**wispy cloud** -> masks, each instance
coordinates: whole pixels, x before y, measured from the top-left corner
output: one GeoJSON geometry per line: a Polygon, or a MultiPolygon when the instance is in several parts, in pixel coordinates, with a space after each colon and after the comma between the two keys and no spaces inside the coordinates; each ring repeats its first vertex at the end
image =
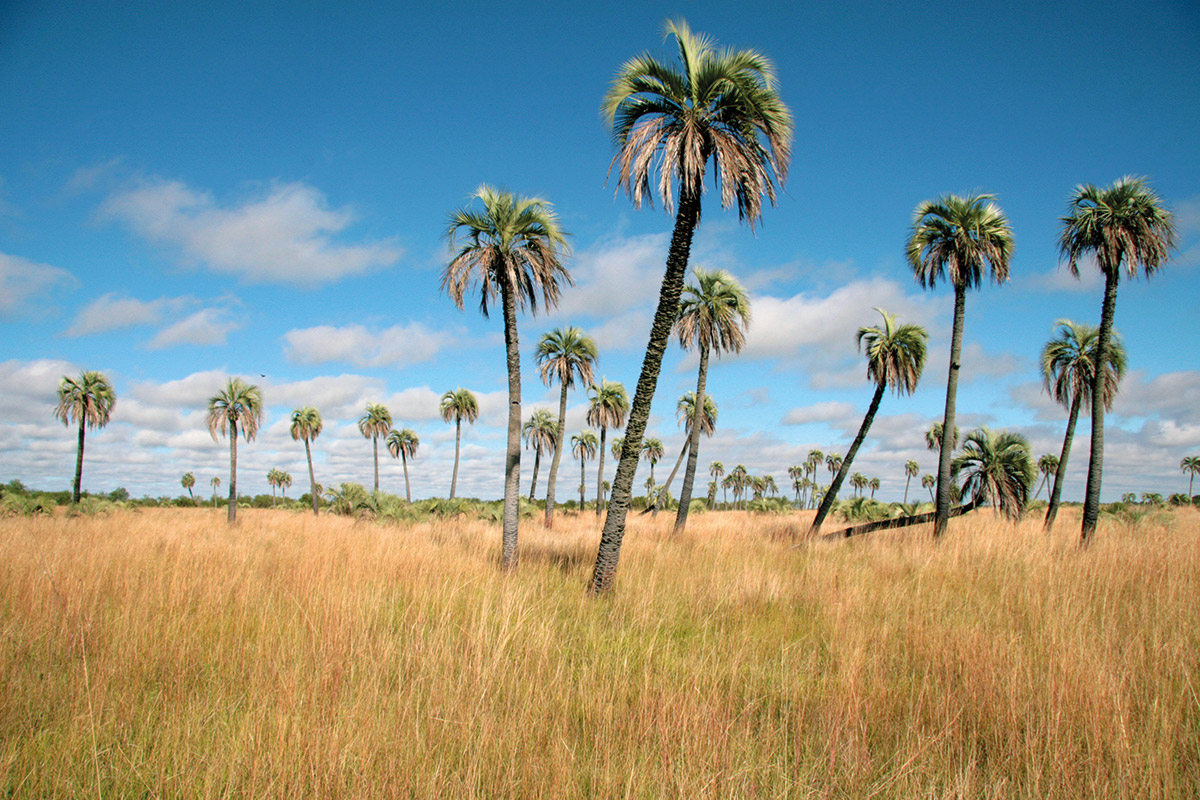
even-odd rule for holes
{"type": "Polygon", "coordinates": [[[340,327],[322,326],[288,331],[283,337],[287,357],[291,362],[312,365],[339,361],[362,367],[401,366],[428,361],[456,339],[449,332],[435,331],[415,322],[405,325],[397,325],[383,330],[373,331],[361,325],[355,324],[340,327]]]}
{"type": "Polygon", "coordinates": [[[77,284],[77,280],[70,272],[47,264],[33,262],[17,256],[0,253],[0,316],[16,315],[31,310],[29,306],[34,303],[43,301],[45,296],[52,290],[58,287],[74,288],[77,284]]]}
{"type": "Polygon", "coordinates": [[[78,311],[72,323],[62,334],[69,337],[77,337],[159,322],[168,307],[177,307],[181,299],[159,298],[155,300],[145,301],[134,298],[118,296],[114,293],[106,293],[78,311]]]}
{"type": "Polygon", "coordinates": [[[145,345],[152,350],[163,349],[179,345],[210,346],[225,344],[228,334],[239,327],[238,323],[231,319],[231,311],[226,308],[206,308],[192,314],[160,331],[145,345]]]}

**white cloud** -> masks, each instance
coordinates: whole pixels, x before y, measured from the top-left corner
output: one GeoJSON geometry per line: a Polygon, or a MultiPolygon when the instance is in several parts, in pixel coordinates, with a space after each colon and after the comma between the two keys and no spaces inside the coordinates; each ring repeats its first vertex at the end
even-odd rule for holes
{"type": "Polygon", "coordinates": [[[151,301],[144,301],[133,298],[120,297],[113,293],[107,293],[93,301],[79,311],[71,325],[63,334],[67,336],[76,337],[158,322],[162,317],[164,310],[171,301],[166,298],[161,298],[151,301]]]}
{"type": "Polygon", "coordinates": [[[0,362],[0,386],[5,387],[0,393],[0,417],[5,422],[40,422],[50,418],[57,401],[57,391],[61,378],[65,375],[77,375],[78,369],[72,364],[62,360],[41,359],[27,362],[12,360],[0,362]]]}
{"type": "Polygon", "coordinates": [[[1104,280],[1093,256],[1089,255],[1080,260],[1077,279],[1064,263],[1047,272],[1030,276],[1029,281],[1036,288],[1049,291],[1061,291],[1087,293],[1094,293],[1103,289],[1104,280]]]}
{"type": "Polygon", "coordinates": [[[854,415],[856,411],[855,407],[848,403],[836,401],[819,402],[806,407],[792,409],[784,415],[782,422],[787,425],[800,425],[815,422],[827,422],[838,421],[854,415]]]}
{"type": "Polygon", "coordinates": [[[570,270],[577,285],[564,288],[555,317],[564,316],[607,317],[629,311],[631,301],[651,305],[657,300],[665,267],[667,239],[665,234],[655,234],[605,242],[593,249],[578,253],[570,270]]]}
{"type": "Polygon", "coordinates": [[[180,182],[155,179],[109,196],[100,209],[103,216],[119,219],[146,239],[178,249],[184,261],[202,263],[217,272],[236,275],[250,282],[269,282],[315,286],[394,264],[402,253],[391,242],[369,242],[357,245],[340,244],[334,239],[351,225],[354,218],[350,209],[331,210],[321,192],[302,183],[274,184],[262,195],[222,208],[209,193],[192,189],[180,182]]]}
{"type": "Polygon", "coordinates": [[[448,333],[431,330],[420,323],[415,322],[407,325],[397,325],[374,333],[358,323],[341,327],[322,326],[288,331],[283,337],[287,359],[295,363],[318,364],[333,362],[346,362],[360,367],[403,366],[430,360],[441,350],[455,341],[455,337],[448,333]]]}
{"type": "Polygon", "coordinates": [[[44,295],[54,288],[61,286],[70,288],[78,284],[71,272],[50,265],[33,262],[17,256],[0,253],[0,317],[27,311],[29,305],[43,301],[44,295]]]}
{"type": "Polygon", "coordinates": [[[179,345],[207,346],[224,344],[229,333],[240,326],[229,318],[230,311],[223,308],[209,308],[198,311],[160,331],[145,345],[150,349],[162,349],[179,345]]]}

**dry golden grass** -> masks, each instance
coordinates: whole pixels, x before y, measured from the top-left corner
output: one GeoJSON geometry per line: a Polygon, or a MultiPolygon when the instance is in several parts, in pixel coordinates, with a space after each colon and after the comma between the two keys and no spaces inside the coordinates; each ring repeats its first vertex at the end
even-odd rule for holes
{"type": "Polygon", "coordinates": [[[631,518],[615,593],[596,601],[584,595],[600,527],[593,515],[566,519],[557,531],[522,522],[520,568],[507,578],[497,570],[498,528],[469,520],[391,527],[286,512],[241,511],[236,529],[209,509],[126,511],[104,518],[0,520],[0,797],[498,798],[732,797],[1195,798],[1200,787],[1200,513],[1177,511],[1172,525],[1102,526],[1096,545],[1082,553],[1076,548],[1077,520],[1066,511],[1053,537],[1034,519],[1015,527],[980,513],[953,522],[948,540],[934,545],[925,529],[790,548],[786,519],[729,512],[696,516],[686,536],[670,536],[671,515],[631,518]]]}

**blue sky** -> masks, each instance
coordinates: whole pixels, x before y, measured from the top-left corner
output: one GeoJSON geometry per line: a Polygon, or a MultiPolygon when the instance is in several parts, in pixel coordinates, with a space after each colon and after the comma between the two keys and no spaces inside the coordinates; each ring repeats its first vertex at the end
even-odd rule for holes
{"type": "MultiPolygon", "coordinates": [[[[1058,317],[1097,322],[1102,284],[1091,270],[1078,282],[1058,265],[1056,242],[1068,195],[1078,182],[1107,184],[1124,174],[1146,175],[1177,215],[1181,250],[1162,274],[1121,285],[1117,316],[1132,368],[1108,426],[1104,495],[1186,489],[1178,460],[1200,451],[1200,367],[1188,336],[1200,311],[1196,264],[1200,261],[1200,12],[1194,3],[914,4],[758,3],[472,4],[38,3],[16,0],[0,13],[0,386],[0,477],[54,489],[70,484],[75,438],[50,416],[58,378],[85,369],[103,370],[119,392],[113,423],[90,436],[83,486],[101,492],[123,485],[136,495],[177,494],[182,472],[227,478],[227,443],[211,441],[203,421],[204,404],[230,374],[261,384],[269,411],[258,440],[240,448],[239,487],[265,493],[265,471],[278,466],[304,484],[303,450],[286,433],[291,408],[317,404],[327,424],[315,447],[319,482],[370,481],[370,446],[354,426],[367,401],[384,402],[423,442],[411,469],[415,496],[447,493],[454,431],[435,414],[438,396],[461,385],[479,393],[484,415],[464,435],[461,494],[501,495],[505,378],[500,320],[457,309],[438,289],[447,216],[483,181],[552,201],[571,235],[574,280],[556,313],[520,319],[525,409],[556,405],[557,393],[538,382],[530,353],[542,332],[567,323],[587,328],[601,345],[598,372],[631,388],[636,380],[672,222],[660,207],[637,210],[605,180],[613,149],[597,106],[620,63],[644,50],[669,59],[662,21],[677,16],[726,45],[759,49],[773,59],[797,128],[787,189],[753,233],[708,196],[692,263],[731,270],[751,290],[754,320],[744,354],[714,361],[708,386],[721,408],[719,431],[700,454],[787,483],[785,470],[812,449],[845,452],[872,392],[853,332],[877,321],[876,305],[929,328],[932,353],[921,387],[912,398],[887,397],[855,468],[882,481],[881,499],[900,499],[908,458],[934,472],[922,435],[943,404],[952,297],[919,288],[902,256],[913,207],[944,193],[993,192],[1011,220],[1017,241],[1010,282],[968,296],[960,422],[1022,431],[1039,454],[1059,451],[1066,415],[1041,392],[1036,357],[1058,317]]],[[[695,359],[673,346],[665,363],[649,431],[678,452],[674,402],[695,383],[695,359]]],[[[1088,425],[1082,422],[1064,496],[1081,497],[1088,425]]],[[[584,394],[571,395],[568,432],[583,427],[584,394]]],[[[385,459],[383,488],[402,490],[400,464],[385,459]]]]}

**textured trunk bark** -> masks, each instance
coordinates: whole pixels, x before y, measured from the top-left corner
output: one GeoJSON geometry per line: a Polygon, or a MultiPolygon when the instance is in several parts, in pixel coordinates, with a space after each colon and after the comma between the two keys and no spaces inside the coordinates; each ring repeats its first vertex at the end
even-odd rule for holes
{"type": "Polygon", "coordinates": [[[559,414],[553,454],[548,478],[546,506],[545,511],[545,526],[552,529],[555,504],[557,475],[562,453],[565,429],[565,420],[567,397],[567,384],[564,382],[561,388],[559,414]]]}
{"type": "Polygon", "coordinates": [[[379,490],[378,448],[378,437],[374,435],[372,436],[373,450],[374,472],[374,490],[377,494],[379,490]]]}
{"type": "Polygon", "coordinates": [[[1044,522],[1044,529],[1049,532],[1053,527],[1060,501],[1063,484],[1065,480],[1066,468],[1073,442],[1074,433],[1081,404],[1079,397],[1072,399],[1066,431],[1057,469],[1056,469],[1048,507],[1044,522]]]}
{"type": "MultiPolygon", "coordinates": [[[[847,538],[856,535],[883,530],[893,529],[935,521],[936,511],[922,514],[867,523],[831,533],[827,536],[847,538]]],[[[968,504],[952,508],[949,513],[949,517],[957,517],[974,510],[982,504],[978,499],[974,499],[968,504]]]]}
{"type": "Polygon", "coordinates": [[[909,487],[911,480],[911,476],[906,476],[906,485],[903,502],[904,505],[907,505],[907,495],[909,491],[909,487]]]}
{"type": "Polygon", "coordinates": [[[529,500],[532,503],[535,499],[536,486],[540,462],[540,449],[535,446],[535,459],[533,468],[529,500]]]}
{"type": "Polygon", "coordinates": [[[955,422],[957,385],[961,363],[961,350],[965,309],[965,287],[956,286],[950,357],[942,435],[940,447],[938,472],[936,488],[934,537],[939,539],[945,532],[948,524],[951,498],[950,478],[955,422]]]}
{"type": "Polygon", "coordinates": [[[865,437],[871,426],[880,404],[885,388],[883,384],[878,384],[859,430],[848,451],[829,489],[825,495],[809,530],[808,534],[813,535],[817,534],[834,503],[838,492],[865,437]]]}
{"type": "Polygon", "coordinates": [[[603,472],[606,448],[606,428],[602,425],[601,430],[599,451],[597,485],[596,516],[600,516],[603,498],[603,472]]]}
{"type": "Polygon", "coordinates": [[[506,285],[503,289],[503,307],[508,383],[508,403],[507,444],[503,514],[502,549],[502,570],[509,571],[516,567],[518,559],[519,482],[521,446],[521,384],[518,337],[514,288],[506,285]]]}
{"type": "Polygon", "coordinates": [[[699,369],[693,418],[688,441],[688,456],[674,529],[675,534],[685,530],[698,461],[698,453],[705,398],[707,372],[709,353],[707,347],[701,347],[699,369]]]}
{"type": "Polygon", "coordinates": [[[1103,401],[1105,370],[1102,366],[1109,363],[1109,350],[1114,319],[1119,277],[1119,264],[1115,269],[1105,270],[1106,280],[1097,345],[1097,360],[1092,389],[1092,423],[1090,457],[1086,486],[1081,531],[1081,546],[1086,546],[1097,525],[1099,511],[1103,464],[1105,405],[1103,401]]]}
{"type": "Polygon", "coordinates": [[[79,503],[81,499],[81,479],[83,458],[85,442],[85,421],[81,414],[79,424],[76,466],[73,487],[73,503],[79,503]]]}
{"type": "Polygon", "coordinates": [[[408,470],[407,471],[406,453],[402,447],[401,452],[402,465],[405,477],[406,499],[407,502],[411,503],[411,491],[408,470]]]}
{"type": "Polygon", "coordinates": [[[227,512],[227,523],[234,524],[236,520],[237,492],[236,485],[237,441],[237,426],[236,422],[231,422],[230,449],[230,491],[227,512]]]}
{"type": "Polygon", "coordinates": [[[679,300],[689,259],[691,242],[700,214],[700,195],[698,186],[680,191],[679,204],[658,303],[647,348],[626,427],[625,444],[614,480],[609,512],[605,520],[589,590],[593,596],[610,590],[617,569],[637,462],[663,358],[677,313],[679,300]]]}
{"type": "Polygon", "coordinates": [[[461,417],[456,417],[456,440],[455,459],[452,474],[452,483],[450,489],[449,499],[455,499],[459,462],[461,435],[461,417]]]}
{"type": "Polygon", "coordinates": [[[316,488],[315,475],[312,462],[310,442],[306,435],[304,439],[306,452],[306,456],[310,480],[310,496],[312,503],[312,509],[315,517],[319,515],[319,501],[316,488]]]}

